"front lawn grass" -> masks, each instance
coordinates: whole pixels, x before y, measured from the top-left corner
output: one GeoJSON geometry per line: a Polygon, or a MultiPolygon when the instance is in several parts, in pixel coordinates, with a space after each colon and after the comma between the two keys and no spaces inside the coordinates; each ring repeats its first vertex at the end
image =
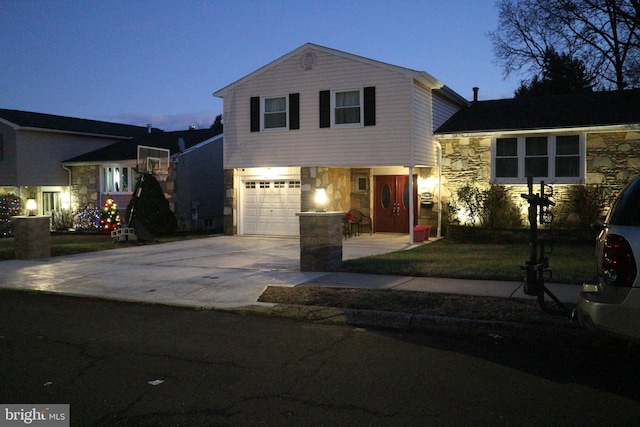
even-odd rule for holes
{"type": "MultiPolygon", "coordinates": [[[[529,244],[476,244],[456,243],[446,239],[437,241],[409,250],[345,261],[340,270],[348,272],[426,277],[436,277],[489,280],[522,281],[526,272],[520,268],[529,258],[529,244]]],[[[562,245],[556,244],[548,256],[552,276],[546,276],[545,282],[582,284],[584,280],[594,275],[596,266],[594,245],[562,245]]]]}

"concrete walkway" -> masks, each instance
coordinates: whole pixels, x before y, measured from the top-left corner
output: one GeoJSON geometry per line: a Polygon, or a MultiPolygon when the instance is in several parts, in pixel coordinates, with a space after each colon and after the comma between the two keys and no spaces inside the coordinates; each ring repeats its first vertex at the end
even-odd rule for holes
{"type": "MultiPolygon", "coordinates": [[[[207,308],[235,308],[262,304],[256,302],[267,286],[317,286],[404,290],[515,298],[529,298],[522,292],[522,282],[482,281],[343,273],[299,272],[299,239],[249,236],[215,236],[209,238],[160,244],[146,245],[39,260],[14,260],[0,261],[0,288],[40,291],[78,296],[92,296],[116,300],[180,305],[207,308]]],[[[417,246],[408,244],[408,235],[380,234],[364,235],[344,240],[343,259],[350,259],[408,249],[417,246]]],[[[564,302],[575,303],[581,286],[549,284],[550,290],[564,302]]]]}

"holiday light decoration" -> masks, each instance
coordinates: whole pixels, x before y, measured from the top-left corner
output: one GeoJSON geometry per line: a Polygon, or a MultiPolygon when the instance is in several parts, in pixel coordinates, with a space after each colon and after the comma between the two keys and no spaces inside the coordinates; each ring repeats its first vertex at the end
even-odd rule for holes
{"type": "Polygon", "coordinates": [[[77,230],[94,231],[99,228],[100,214],[100,210],[97,206],[88,205],[78,209],[74,217],[74,226],[77,230]]]}
{"type": "Polygon", "coordinates": [[[112,196],[107,196],[100,217],[100,227],[101,231],[105,232],[109,232],[116,228],[120,225],[120,216],[117,211],[117,205],[111,197],[112,196]]]}
{"type": "Polygon", "coordinates": [[[13,230],[11,217],[21,215],[22,211],[22,204],[20,199],[18,196],[11,194],[0,196],[0,237],[9,237],[13,236],[13,230]]]}

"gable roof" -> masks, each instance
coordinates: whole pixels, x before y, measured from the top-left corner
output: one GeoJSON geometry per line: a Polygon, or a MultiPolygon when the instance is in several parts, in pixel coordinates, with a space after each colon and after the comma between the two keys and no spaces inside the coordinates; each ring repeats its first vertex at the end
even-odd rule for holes
{"type": "MultiPolygon", "coordinates": [[[[84,119],[40,113],[5,109],[0,109],[0,121],[16,129],[33,129],[100,136],[105,136],[123,138],[148,133],[147,127],[84,119]]],[[[158,129],[152,128],[152,132],[162,132],[158,129]]]]}
{"type": "Polygon", "coordinates": [[[251,79],[257,75],[261,74],[295,56],[300,55],[310,50],[314,50],[373,66],[402,73],[408,77],[418,80],[430,88],[440,91],[441,95],[455,102],[462,103],[466,103],[465,99],[428,73],[394,65],[352,54],[311,43],[307,43],[251,73],[240,79],[213,93],[214,96],[223,98],[226,94],[237,86],[251,79]]]}
{"type": "Polygon", "coordinates": [[[74,157],[64,161],[63,164],[79,163],[88,164],[93,164],[116,161],[133,160],[137,160],[137,147],[141,145],[169,149],[171,155],[185,151],[220,134],[220,131],[215,129],[204,129],[200,130],[188,130],[171,132],[151,133],[147,133],[136,136],[131,139],[123,140],[97,150],[74,157]],[[180,140],[184,141],[184,145],[182,148],[180,140]]]}
{"type": "Polygon", "coordinates": [[[640,88],[625,91],[595,92],[591,93],[505,99],[486,101],[477,101],[469,104],[468,108],[461,109],[435,131],[435,134],[451,134],[524,130],[626,125],[640,125],[640,88]]]}

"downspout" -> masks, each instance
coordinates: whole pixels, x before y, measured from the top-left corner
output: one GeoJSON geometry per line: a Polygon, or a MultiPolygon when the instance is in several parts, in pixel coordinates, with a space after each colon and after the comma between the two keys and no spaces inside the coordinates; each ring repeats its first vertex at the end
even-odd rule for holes
{"type": "Polygon", "coordinates": [[[437,233],[436,237],[439,238],[441,237],[442,215],[442,196],[441,198],[442,192],[442,147],[439,141],[436,140],[435,142],[437,146],[438,154],[438,158],[437,162],[438,166],[438,218],[437,233]]]}
{"type": "Polygon", "coordinates": [[[69,211],[73,210],[72,209],[72,174],[71,169],[66,167],[63,164],[62,167],[63,169],[68,172],[68,181],[69,201],[69,211]]]}
{"type": "Polygon", "coordinates": [[[414,226],[413,226],[415,218],[414,219],[414,214],[413,179],[413,166],[410,166],[409,169],[409,224],[409,235],[410,237],[409,244],[414,244],[414,226]]]}

